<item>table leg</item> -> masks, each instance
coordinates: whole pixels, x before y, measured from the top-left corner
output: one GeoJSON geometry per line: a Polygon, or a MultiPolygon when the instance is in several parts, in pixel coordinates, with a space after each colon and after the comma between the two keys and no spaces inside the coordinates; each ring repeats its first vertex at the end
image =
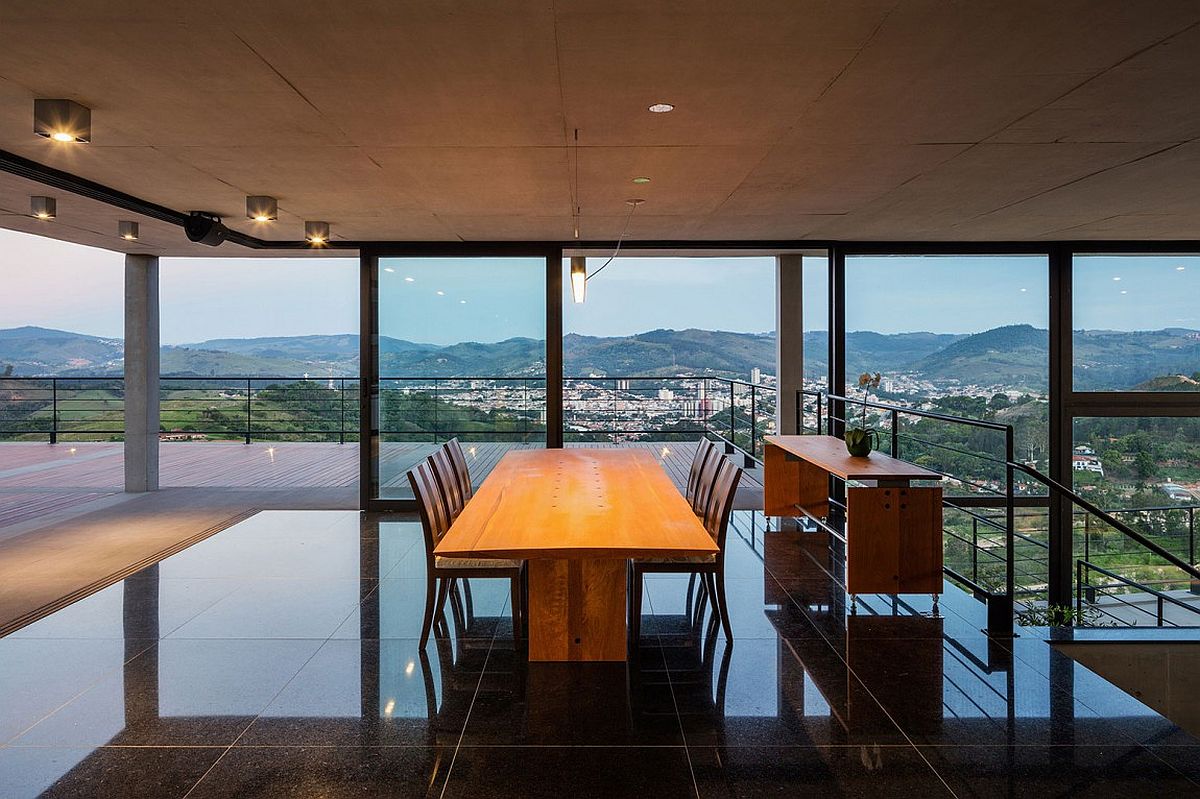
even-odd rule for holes
{"type": "Polygon", "coordinates": [[[626,561],[622,559],[535,559],[528,562],[529,660],[534,661],[622,661],[626,659],[626,561]]]}

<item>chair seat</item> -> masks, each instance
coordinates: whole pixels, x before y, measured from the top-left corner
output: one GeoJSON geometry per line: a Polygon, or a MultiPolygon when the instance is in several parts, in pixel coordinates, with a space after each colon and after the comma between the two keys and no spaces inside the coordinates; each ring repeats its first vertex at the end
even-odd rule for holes
{"type": "Polygon", "coordinates": [[[435,568],[440,569],[514,569],[521,567],[521,561],[505,559],[465,558],[435,556],[435,568]]]}
{"type": "Polygon", "coordinates": [[[636,563],[640,565],[667,564],[711,564],[716,562],[716,554],[707,554],[705,555],[677,556],[655,558],[651,559],[637,559],[636,563]]]}

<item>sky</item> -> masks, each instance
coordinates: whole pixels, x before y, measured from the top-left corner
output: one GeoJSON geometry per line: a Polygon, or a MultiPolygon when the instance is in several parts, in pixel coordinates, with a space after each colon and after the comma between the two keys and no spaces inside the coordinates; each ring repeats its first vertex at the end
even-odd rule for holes
{"type": "MultiPolygon", "coordinates": [[[[192,343],[214,338],[351,333],[358,329],[358,270],[356,258],[292,259],[163,258],[160,269],[161,340],[166,344],[192,343]]],[[[847,261],[848,330],[974,332],[1006,324],[1048,326],[1046,261],[1043,256],[919,257],[848,257],[847,261]]],[[[570,302],[569,281],[564,279],[564,331],[597,336],[627,335],[656,328],[703,328],[763,333],[774,328],[774,263],[771,257],[737,258],[618,258],[590,281],[585,304],[570,302]]],[[[381,333],[400,338],[438,344],[467,340],[494,341],[517,336],[544,336],[544,272],[541,259],[482,259],[383,259],[380,276],[381,333]]],[[[0,229],[0,328],[37,325],[108,337],[123,336],[123,255],[0,229]]],[[[1175,326],[1200,328],[1200,257],[1089,256],[1076,258],[1075,328],[1133,330],[1175,326]]],[[[825,329],[824,259],[805,259],[806,329],[825,329]]],[[[605,259],[589,259],[589,271],[598,268],[605,259]]]]}

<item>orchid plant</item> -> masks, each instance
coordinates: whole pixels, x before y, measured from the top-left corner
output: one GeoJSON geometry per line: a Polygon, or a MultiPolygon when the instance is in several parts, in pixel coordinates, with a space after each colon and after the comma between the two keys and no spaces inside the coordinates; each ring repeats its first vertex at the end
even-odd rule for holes
{"type": "Polygon", "coordinates": [[[861,421],[859,427],[846,429],[844,436],[848,452],[853,456],[865,457],[870,455],[878,433],[875,429],[868,427],[866,418],[867,404],[870,390],[879,387],[881,380],[881,374],[877,372],[873,374],[865,372],[858,377],[858,387],[863,391],[861,421]]]}

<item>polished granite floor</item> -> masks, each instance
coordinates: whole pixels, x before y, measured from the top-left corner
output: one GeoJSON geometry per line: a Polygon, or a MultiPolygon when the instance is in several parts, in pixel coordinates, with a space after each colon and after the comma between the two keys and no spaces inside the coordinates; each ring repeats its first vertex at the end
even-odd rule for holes
{"type": "MultiPolygon", "coordinates": [[[[470,593],[424,652],[417,647],[424,594],[424,558],[419,525],[401,518],[368,518],[352,512],[264,512],[0,640],[0,798],[24,797],[585,796],[1019,797],[1024,796],[1200,796],[1200,741],[1047,644],[1047,631],[1025,630],[1014,642],[992,643],[981,632],[984,606],[949,586],[935,615],[930,597],[861,597],[852,615],[838,583],[835,551],[817,532],[766,530],[763,516],[737,512],[729,539],[728,591],[736,640],[733,646],[687,614],[685,577],[651,576],[643,639],[629,664],[528,664],[513,639],[504,581],[472,581],[470,593]]],[[[1095,630],[1073,639],[1112,638],[1121,633],[1095,630]]]]}

